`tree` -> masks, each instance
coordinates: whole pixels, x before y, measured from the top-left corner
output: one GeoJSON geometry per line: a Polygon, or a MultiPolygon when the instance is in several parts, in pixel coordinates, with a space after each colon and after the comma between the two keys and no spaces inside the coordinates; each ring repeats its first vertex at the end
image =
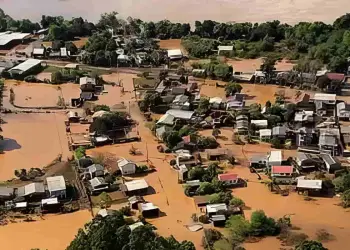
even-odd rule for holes
{"type": "Polygon", "coordinates": [[[345,209],[346,208],[350,207],[350,189],[347,190],[341,195],[342,205],[345,209]]]}
{"type": "Polygon", "coordinates": [[[233,197],[230,201],[230,205],[237,207],[241,207],[245,206],[245,202],[241,199],[237,197],[233,197]]]}
{"type": "Polygon", "coordinates": [[[92,123],[89,128],[90,132],[95,132],[100,135],[104,135],[116,129],[121,129],[119,128],[127,126],[130,124],[130,120],[127,119],[127,117],[126,113],[120,112],[115,112],[111,113],[105,114],[104,115],[95,119],[92,123]]]}
{"type": "Polygon", "coordinates": [[[177,131],[171,131],[163,133],[163,141],[167,146],[167,147],[171,149],[175,147],[178,143],[182,141],[182,139],[179,135],[177,131]]]}
{"type": "Polygon", "coordinates": [[[229,240],[234,244],[238,244],[244,241],[246,237],[250,234],[250,226],[249,221],[245,220],[242,216],[238,215],[232,215],[226,222],[226,228],[228,228],[230,236],[229,235],[229,240]]]}
{"type": "Polygon", "coordinates": [[[202,182],[197,190],[198,195],[205,195],[212,194],[216,191],[215,190],[212,184],[208,182],[203,182],[203,184],[202,182]]]}
{"type": "Polygon", "coordinates": [[[306,240],[299,244],[295,247],[295,250],[327,250],[327,248],[323,247],[322,243],[315,241],[311,241],[313,240],[308,241],[306,240]]]}
{"type": "Polygon", "coordinates": [[[338,177],[333,180],[333,184],[335,185],[335,191],[338,192],[346,192],[344,191],[350,190],[350,174],[348,173],[344,175],[338,177]]]}
{"type": "Polygon", "coordinates": [[[209,98],[203,97],[201,97],[198,105],[197,111],[198,113],[203,114],[207,113],[209,110],[210,103],[209,102],[209,98]]]}
{"type": "Polygon", "coordinates": [[[106,105],[102,104],[103,105],[98,105],[94,106],[93,110],[94,112],[101,111],[110,111],[110,107],[106,105]]]}
{"type": "Polygon", "coordinates": [[[206,174],[206,172],[203,167],[201,167],[197,166],[199,167],[194,167],[189,170],[188,175],[188,179],[191,180],[202,180],[204,175],[206,174]]]}
{"type": "Polygon", "coordinates": [[[226,96],[234,95],[236,93],[240,93],[242,89],[242,86],[240,84],[236,83],[228,83],[225,87],[226,96]]]}
{"type": "Polygon", "coordinates": [[[279,228],[276,222],[273,218],[267,217],[264,212],[265,211],[259,210],[258,211],[254,211],[251,216],[251,220],[250,227],[251,233],[256,236],[273,236],[278,234],[279,232],[279,228]]]}
{"type": "Polygon", "coordinates": [[[214,68],[213,74],[214,74],[216,78],[223,80],[227,79],[231,76],[233,69],[232,71],[232,67],[226,64],[221,63],[214,66],[214,68]]]}
{"type": "Polygon", "coordinates": [[[263,63],[260,67],[260,70],[264,72],[265,73],[267,78],[266,81],[266,82],[270,82],[271,77],[273,72],[275,69],[276,59],[272,57],[267,57],[263,59],[263,63]]]}
{"type": "Polygon", "coordinates": [[[55,71],[57,72],[53,72],[51,75],[51,82],[56,84],[61,83],[63,79],[63,75],[62,75],[61,71],[55,71]]]}

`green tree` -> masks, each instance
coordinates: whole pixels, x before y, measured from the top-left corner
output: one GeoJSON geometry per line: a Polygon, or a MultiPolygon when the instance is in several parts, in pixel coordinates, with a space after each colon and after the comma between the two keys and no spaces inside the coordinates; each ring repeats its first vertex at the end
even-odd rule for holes
{"type": "Polygon", "coordinates": [[[218,138],[218,137],[221,133],[221,132],[218,128],[214,128],[212,132],[212,136],[216,138],[218,138]]]}
{"type": "Polygon", "coordinates": [[[226,84],[225,88],[226,96],[234,95],[236,93],[240,93],[242,89],[242,86],[240,84],[236,83],[229,83],[227,84],[226,84]]]}
{"type": "Polygon", "coordinates": [[[296,250],[327,250],[327,248],[323,247],[322,243],[315,241],[309,240],[311,241],[304,241],[296,246],[295,249],[296,250]]]}
{"type": "Polygon", "coordinates": [[[346,208],[350,207],[350,189],[347,190],[341,195],[342,205],[345,209],[346,208]]]}
{"type": "Polygon", "coordinates": [[[272,57],[267,57],[263,59],[263,62],[261,66],[260,65],[260,70],[264,72],[266,75],[266,82],[270,82],[271,76],[272,78],[272,74],[275,69],[276,59],[272,57]]]}
{"type": "Polygon", "coordinates": [[[245,202],[241,199],[237,197],[233,197],[230,201],[230,205],[237,207],[241,207],[245,206],[245,202]]]}
{"type": "Polygon", "coordinates": [[[174,148],[178,143],[182,141],[182,139],[177,131],[168,131],[170,132],[165,132],[163,135],[163,142],[170,148],[174,148]]]}
{"type": "Polygon", "coordinates": [[[188,179],[191,180],[200,180],[200,182],[203,178],[203,177],[206,173],[206,172],[203,167],[197,166],[192,168],[191,168],[188,173],[188,179]]]}
{"type": "Polygon", "coordinates": [[[212,184],[208,182],[203,182],[203,184],[202,182],[197,190],[197,193],[200,195],[205,195],[212,194],[216,191],[215,190],[212,184]]]}
{"type": "Polygon", "coordinates": [[[344,191],[350,190],[350,175],[349,173],[338,177],[333,180],[333,183],[335,187],[335,191],[338,192],[346,192],[344,191]]]}
{"type": "Polygon", "coordinates": [[[110,107],[106,105],[102,104],[103,105],[98,105],[94,106],[93,110],[95,111],[93,112],[102,111],[110,111],[110,107]]]}
{"type": "Polygon", "coordinates": [[[197,111],[198,113],[203,114],[207,113],[209,110],[210,105],[209,100],[209,98],[203,97],[201,97],[198,105],[197,111]]]}
{"type": "Polygon", "coordinates": [[[103,135],[107,134],[111,131],[116,130],[114,129],[119,129],[122,127],[128,126],[130,124],[130,120],[127,119],[127,117],[126,113],[120,112],[114,112],[112,113],[104,114],[104,115],[95,119],[92,123],[89,128],[90,132],[95,132],[98,134],[103,135]]]}
{"type": "Polygon", "coordinates": [[[256,236],[271,236],[279,234],[280,229],[274,219],[266,216],[264,212],[265,211],[259,210],[258,211],[254,211],[251,216],[251,220],[250,227],[251,233],[256,236]]]}
{"type": "Polygon", "coordinates": [[[249,221],[245,220],[242,216],[238,215],[232,215],[226,222],[226,228],[228,228],[229,232],[229,240],[234,244],[238,244],[244,241],[246,237],[250,234],[250,226],[249,221]]]}

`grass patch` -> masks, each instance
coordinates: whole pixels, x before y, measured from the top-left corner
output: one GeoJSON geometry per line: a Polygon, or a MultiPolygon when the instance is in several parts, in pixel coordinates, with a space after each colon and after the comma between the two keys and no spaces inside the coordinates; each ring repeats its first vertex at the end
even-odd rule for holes
{"type": "Polygon", "coordinates": [[[54,66],[47,66],[42,72],[50,73],[54,73],[60,71],[62,68],[54,66]]]}

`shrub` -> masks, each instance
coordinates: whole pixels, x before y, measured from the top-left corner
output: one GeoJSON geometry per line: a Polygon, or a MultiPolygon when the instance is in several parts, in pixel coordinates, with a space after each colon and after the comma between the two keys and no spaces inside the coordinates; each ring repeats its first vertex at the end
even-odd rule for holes
{"type": "Polygon", "coordinates": [[[212,194],[216,191],[215,190],[212,184],[208,182],[203,182],[203,184],[202,182],[197,190],[197,192],[199,195],[203,195],[212,194]]]}
{"type": "Polygon", "coordinates": [[[241,207],[245,206],[245,202],[241,199],[237,197],[233,197],[230,201],[230,205],[237,207],[241,207]]]}
{"type": "Polygon", "coordinates": [[[209,222],[209,217],[206,215],[201,215],[198,217],[198,221],[204,224],[208,224],[209,222]]]}
{"type": "Polygon", "coordinates": [[[95,111],[93,112],[102,111],[110,111],[110,107],[106,105],[96,105],[97,106],[94,106],[93,110],[95,111]]]}
{"type": "Polygon", "coordinates": [[[131,208],[129,206],[125,206],[121,208],[120,211],[120,213],[121,211],[123,215],[127,216],[131,216],[132,214],[131,208]]]}
{"type": "Polygon", "coordinates": [[[251,231],[252,235],[259,236],[271,236],[276,235],[278,234],[280,229],[274,219],[265,215],[264,211],[260,210],[253,212],[251,216],[251,231]]]}
{"type": "Polygon", "coordinates": [[[84,147],[80,146],[75,150],[75,154],[78,160],[79,159],[80,159],[86,155],[86,149],[84,147]]]}
{"type": "Polygon", "coordinates": [[[350,207],[350,189],[348,190],[347,190],[342,194],[341,198],[342,202],[342,206],[345,208],[346,208],[350,207]]]}
{"type": "Polygon", "coordinates": [[[99,195],[100,203],[101,204],[99,204],[101,208],[106,208],[110,207],[111,203],[112,203],[112,199],[111,198],[106,192],[104,192],[99,195]]]}

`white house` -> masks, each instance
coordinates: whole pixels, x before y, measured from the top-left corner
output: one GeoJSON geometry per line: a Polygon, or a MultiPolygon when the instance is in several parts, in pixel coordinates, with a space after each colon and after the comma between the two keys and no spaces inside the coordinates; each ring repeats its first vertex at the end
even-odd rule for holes
{"type": "Polygon", "coordinates": [[[213,215],[217,215],[219,211],[227,211],[227,205],[225,203],[222,203],[218,204],[211,204],[206,206],[206,212],[209,217],[212,217],[213,215]]]}
{"type": "Polygon", "coordinates": [[[137,165],[133,162],[124,158],[118,160],[117,165],[118,163],[118,168],[119,168],[123,176],[126,175],[135,174],[137,165]]]}
{"type": "Polygon", "coordinates": [[[260,140],[262,141],[266,141],[271,139],[272,131],[271,129],[261,129],[259,130],[260,140]]]}
{"type": "Polygon", "coordinates": [[[65,180],[63,176],[56,176],[52,177],[46,177],[47,187],[50,194],[50,197],[56,197],[65,198],[66,196],[66,185],[65,180]]]}
{"type": "Polygon", "coordinates": [[[257,128],[262,129],[266,129],[268,125],[268,121],[266,120],[251,120],[251,124],[254,124],[257,128]]]}
{"type": "Polygon", "coordinates": [[[168,50],[168,58],[171,60],[181,59],[183,58],[183,54],[181,50],[179,49],[174,49],[172,50],[168,50]]]}

